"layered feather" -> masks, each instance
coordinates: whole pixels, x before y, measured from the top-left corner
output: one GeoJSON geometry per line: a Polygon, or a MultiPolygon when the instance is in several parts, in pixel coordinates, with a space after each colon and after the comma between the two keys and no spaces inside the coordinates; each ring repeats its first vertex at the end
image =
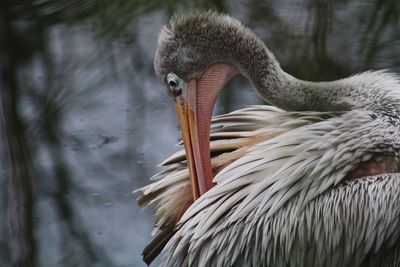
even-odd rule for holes
{"type": "MultiPolygon", "coordinates": [[[[233,162],[249,153],[248,149],[255,145],[300,127],[322,121],[333,116],[334,113],[309,112],[305,113],[297,112],[285,112],[273,106],[252,106],[231,113],[214,117],[212,121],[212,130],[210,138],[210,148],[212,157],[211,162],[214,175],[216,175],[233,162]]],[[[157,229],[170,229],[171,224],[175,225],[184,213],[193,203],[189,174],[186,159],[185,151],[182,149],[169,157],[161,164],[165,168],[151,178],[152,183],[135,191],[143,193],[138,199],[139,205],[144,208],[151,204],[156,204],[155,223],[155,230],[154,234],[157,234],[157,229]]],[[[225,179],[218,178],[214,182],[221,183],[225,179]]],[[[161,234],[166,235],[162,231],[161,234]]]]}
{"type": "MultiPolygon", "coordinates": [[[[399,126],[393,124],[391,118],[371,112],[355,110],[295,127],[271,138],[253,145],[242,157],[226,167],[216,175],[214,180],[218,185],[207,192],[191,206],[181,219],[176,232],[167,246],[162,266],[236,266],[253,261],[253,266],[287,266],[305,266],[309,262],[316,266],[334,266],[341,261],[347,266],[358,266],[375,250],[379,250],[383,240],[391,239],[390,235],[379,236],[372,230],[380,224],[382,217],[370,216],[371,204],[368,199],[378,197],[377,187],[394,186],[398,180],[389,179],[375,184],[371,192],[357,191],[359,187],[366,188],[364,181],[354,180],[352,186],[341,189],[347,175],[365,162],[384,160],[383,155],[388,155],[398,162],[398,138],[396,134],[399,126]],[[334,228],[336,223],[343,227],[343,222],[329,222],[325,220],[353,220],[358,218],[352,214],[340,214],[361,206],[366,210],[360,220],[368,225],[363,230],[375,234],[374,241],[368,245],[364,244],[358,232],[335,231],[330,232],[337,234],[329,240],[329,229],[334,228]],[[318,259],[322,248],[315,248],[319,243],[331,246],[324,252],[331,264],[327,264],[326,259],[318,259]],[[340,209],[341,202],[346,203],[354,202],[354,207],[340,209]],[[327,212],[323,211],[324,205],[332,205],[336,210],[327,212]],[[349,255],[359,255],[360,262],[354,265],[356,257],[345,257],[349,255]],[[351,243],[343,243],[344,247],[338,248],[344,238],[351,243]],[[379,126],[381,131],[370,131],[379,126]],[[314,233],[315,228],[325,233],[314,233]],[[315,220],[314,216],[323,216],[315,220]],[[260,253],[257,256],[250,253],[260,253]]],[[[400,207],[399,201],[381,203],[386,212],[391,211],[391,204],[400,207]]],[[[314,112],[301,114],[313,114],[320,118],[327,114],[314,112]]],[[[371,178],[380,180],[387,170],[382,170],[379,176],[371,178]]],[[[398,218],[392,217],[387,223],[398,223],[398,218]]],[[[391,190],[389,198],[393,199],[398,192],[391,190]]]]}

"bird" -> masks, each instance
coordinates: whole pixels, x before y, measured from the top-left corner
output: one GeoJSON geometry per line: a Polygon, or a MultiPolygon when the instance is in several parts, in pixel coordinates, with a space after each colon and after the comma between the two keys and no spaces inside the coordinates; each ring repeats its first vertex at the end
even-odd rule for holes
{"type": "Polygon", "coordinates": [[[192,11],[173,16],[160,32],[154,62],[155,72],[174,102],[182,134],[183,149],[168,157],[162,164],[164,168],[152,178],[152,183],[137,190],[141,195],[137,201],[142,208],[155,203],[155,237],[145,249],[143,255],[149,265],[158,254],[162,254],[160,266],[400,266],[400,77],[395,73],[385,70],[362,72],[339,80],[318,82],[301,80],[285,72],[273,54],[259,37],[239,21],[231,16],[210,11],[192,11]],[[225,114],[212,117],[213,108],[217,97],[228,81],[236,75],[243,75],[268,105],[254,105],[225,114]]]}

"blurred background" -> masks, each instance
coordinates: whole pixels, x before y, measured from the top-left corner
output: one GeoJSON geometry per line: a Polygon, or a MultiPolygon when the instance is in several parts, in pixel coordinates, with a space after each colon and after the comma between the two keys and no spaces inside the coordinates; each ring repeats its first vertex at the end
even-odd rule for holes
{"type": "MultiPolygon", "coordinates": [[[[141,259],[141,250],[150,239],[152,227],[151,210],[140,211],[131,191],[148,183],[148,178],[158,171],[157,164],[178,148],[174,145],[180,138],[172,102],[153,73],[153,57],[160,28],[174,12],[184,12],[194,8],[211,9],[232,15],[254,30],[275,54],[286,71],[300,78],[310,80],[333,80],[370,69],[388,69],[400,73],[400,2],[396,0],[248,0],[242,1],[202,0],[197,2],[186,0],[112,0],[1,0],[0,7],[0,256],[0,266],[145,266],[141,259]]],[[[264,103],[253,91],[247,81],[239,77],[232,80],[219,99],[215,112],[223,113],[252,104],[264,103]]]]}

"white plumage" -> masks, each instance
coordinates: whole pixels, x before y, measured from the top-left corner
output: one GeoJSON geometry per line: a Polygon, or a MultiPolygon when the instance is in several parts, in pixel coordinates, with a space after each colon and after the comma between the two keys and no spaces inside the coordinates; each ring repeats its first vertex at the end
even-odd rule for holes
{"type": "MultiPolygon", "coordinates": [[[[265,57],[267,78],[253,81],[260,93],[289,110],[297,108],[306,109],[309,100],[309,109],[305,111],[287,111],[271,106],[254,106],[213,118],[210,137],[211,161],[215,186],[193,202],[185,151],[177,152],[165,161],[166,169],[153,176],[155,182],[139,190],[144,194],[139,200],[141,206],[157,203],[156,228],[170,229],[170,239],[163,251],[162,266],[400,266],[400,186],[399,141],[400,81],[397,76],[383,71],[367,72],[337,81],[316,83],[298,80],[283,72],[270,52],[266,50],[265,57]]],[[[260,42],[253,34],[232,19],[212,13],[198,15],[197,19],[218,25],[214,29],[216,33],[226,25],[230,32],[243,33],[244,45],[260,46],[260,42]]],[[[175,19],[172,29],[165,28],[159,42],[165,46],[156,59],[156,70],[161,78],[169,63],[181,62],[175,58],[170,62],[162,63],[170,50],[177,52],[168,46],[173,38],[177,38],[181,25],[190,24],[193,17],[175,19]]],[[[244,72],[246,76],[252,78],[253,62],[241,62],[238,68],[248,67],[244,72]]]]}

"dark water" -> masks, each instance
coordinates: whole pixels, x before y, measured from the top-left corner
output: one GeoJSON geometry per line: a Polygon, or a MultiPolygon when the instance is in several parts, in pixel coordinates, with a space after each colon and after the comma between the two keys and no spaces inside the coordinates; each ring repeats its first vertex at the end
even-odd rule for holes
{"type": "MultiPolygon", "coordinates": [[[[176,149],[179,133],[172,103],[153,73],[152,61],[159,29],[174,12],[184,12],[192,8],[212,9],[225,12],[239,19],[257,33],[275,54],[286,71],[300,78],[312,80],[332,80],[370,69],[388,69],[400,73],[400,5],[397,0],[385,1],[344,0],[340,1],[316,0],[295,0],[199,1],[195,5],[191,1],[117,0],[110,1],[88,0],[2,0],[0,4],[0,127],[1,131],[0,222],[0,266],[144,266],[139,252],[150,238],[152,226],[151,211],[139,211],[132,190],[148,183],[147,179],[157,171],[156,164],[176,149]]],[[[218,113],[262,102],[244,79],[236,78],[219,99],[217,109],[218,113]]]]}

